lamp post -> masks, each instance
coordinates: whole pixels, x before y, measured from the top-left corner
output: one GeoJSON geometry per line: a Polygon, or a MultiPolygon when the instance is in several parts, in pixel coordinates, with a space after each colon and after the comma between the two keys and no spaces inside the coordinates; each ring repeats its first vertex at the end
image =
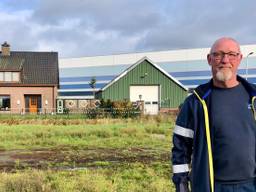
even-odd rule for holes
{"type": "Polygon", "coordinates": [[[247,54],[246,59],[246,77],[245,77],[247,81],[248,75],[248,57],[253,54],[255,53],[253,52],[251,52],[247,54]]]}

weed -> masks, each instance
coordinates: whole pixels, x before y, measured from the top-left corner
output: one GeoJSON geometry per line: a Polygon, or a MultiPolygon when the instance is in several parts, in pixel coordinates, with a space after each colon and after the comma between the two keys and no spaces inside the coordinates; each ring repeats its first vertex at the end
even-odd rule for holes
{"type": "Polygon", "coordinates": [[[23,157],[27,156],[34,158],[34,162],[40,165],[44,170],[28,169],[31,161],[25,162],[15,154],[17,158],[13,166],[17,169],[14,173],[0,173],[0,191],[11,192],[68,192],[72,191],[77,192],[141,192],[139,191],[160,192],[174,191],[174,188],[170,181],[170,174],[172,170],[167,156],[171,147],[171,142],[172,127],[174,123],[174,118],[169,116],[142,116],[141,118],[129,119],[86,119],[80,116],[74,116],[70,114],[69,116],[18,116],[4,117],[0,116],[0,132],[1,148],[4,153],[12,150],[31,151],[31,153],[23,154],[23,157]],[[87,164],[92,167],[82,170],[57,170],[56,168],[66,167],[75,168],[78,166],[85,166],[85,161],[78,160],[88,160],[87,164]],[[40,159],[34,149],[46,149],[49,152],[40,159]],[[96,148],[100,150],[97,154],[92,150],[96,148]],[[83,154],[82,150],[88,152],[83,154]],[[165,158],[161,158],[163,153],[165,158]],[[136,159],[140,156],[141,160],[136,159]]]}

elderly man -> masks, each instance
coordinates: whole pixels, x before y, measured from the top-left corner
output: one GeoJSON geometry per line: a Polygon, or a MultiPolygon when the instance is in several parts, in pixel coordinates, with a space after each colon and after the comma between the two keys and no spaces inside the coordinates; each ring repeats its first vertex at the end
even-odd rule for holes
{"type": "Polygon", "coordinates": [[[193,94],[186,99],[178,116],[174,130],[172,155],[173,171],[173,181],[176,187],[176,192],[185,192],[189,191],[189,181],[191,181],[191,190],[194,192],[256,192],[256,183],[255,179],[256,173],[256,164],[255,160],[256,150],[256,138],[255,105],[256,87],[237,75],[238,67],[242,59],[242,56],[238,42],[231,38],[224,37],[217,40],[213,45],[207,57],[208,62],[212,70],[212,80],[205,84],[201,85],[195,89],[193,94]]]}

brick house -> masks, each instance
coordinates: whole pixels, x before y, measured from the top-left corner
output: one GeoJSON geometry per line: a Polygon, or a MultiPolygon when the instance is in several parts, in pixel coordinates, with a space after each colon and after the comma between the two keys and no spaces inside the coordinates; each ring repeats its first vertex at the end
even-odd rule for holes
{"type": "Polygon", "coordinates": [[[9,113],[7,112],[16,113],[50,113],[56,111],[56,106],[57,90],[59,85],[58,56],[58,52],[36,52],[14,51],[10,51],[10,45],[6,42],[2,45],[2,49],[0,53],[0,113],[9,113]]]}

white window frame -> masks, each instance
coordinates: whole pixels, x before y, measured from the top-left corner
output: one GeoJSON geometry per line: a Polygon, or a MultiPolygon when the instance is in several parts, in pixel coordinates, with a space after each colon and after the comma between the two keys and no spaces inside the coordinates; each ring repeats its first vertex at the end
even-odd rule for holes
{"type": "Polygon", "coordinates": [[[4,72],[4,81],[7,82],[11,82],[12,80],[12,72],[4,72]]]}
{"type": "Polygon", "coordinates": [[[20,72],[16,72],[8,71],[9,72],[4,71],[0,71],[0,82],[20,82],[20,72]]]}
{"type": "Polygon", "coordinates": [[[0,82],[3,81],[4,81],[4,72],[0,72],[0,82]]]}
{"type": "Polygon", "coordinates": [[[20,72],[12,72],[12,81],[15,82],[19,82],[20,80],[20,72]]]}

